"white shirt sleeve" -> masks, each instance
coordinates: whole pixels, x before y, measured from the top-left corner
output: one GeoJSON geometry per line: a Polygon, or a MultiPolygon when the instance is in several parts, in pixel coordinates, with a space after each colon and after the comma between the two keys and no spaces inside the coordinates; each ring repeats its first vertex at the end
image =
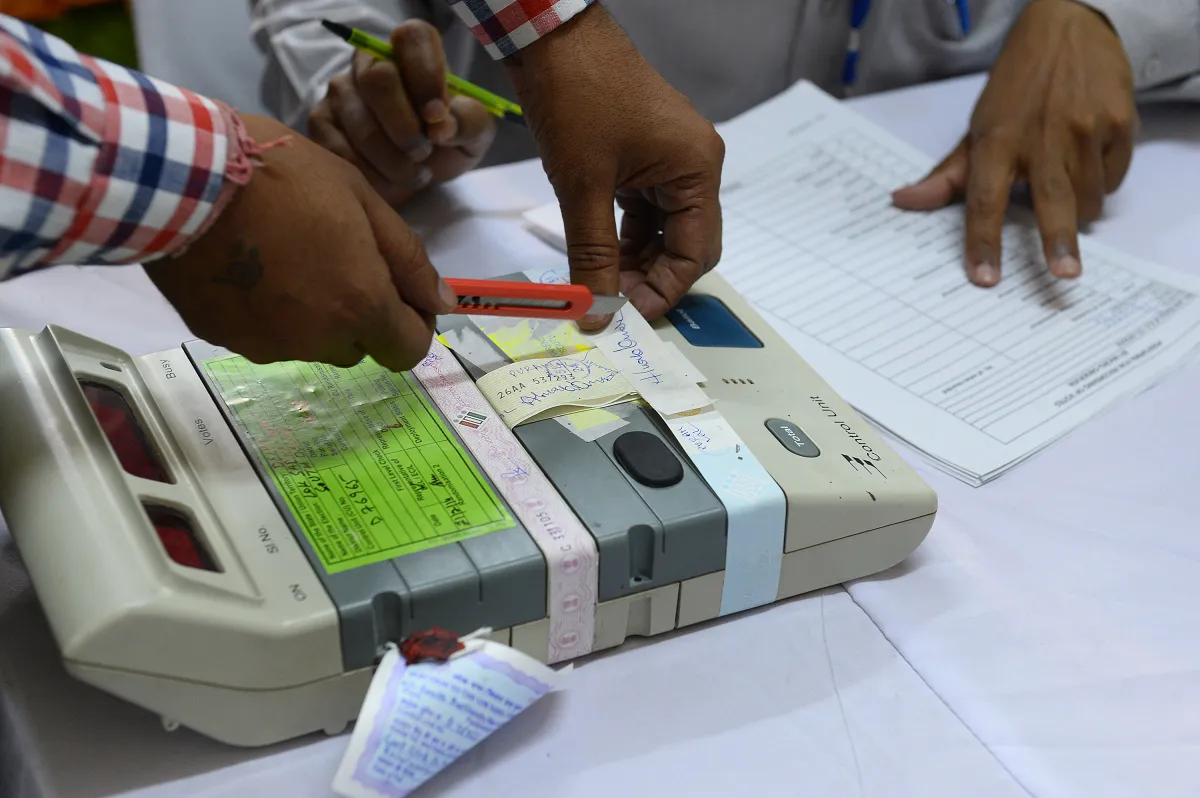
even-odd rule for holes
{"type": "Polygon", "coordinates": [[[284,123],[301,132],[305,132],[308,115],[325,96],[331,79],[349,69],[354,50],[323,27],[319,20],[326,19],[355,27],[386,40],[393,29],[406,19],[421,18],[432,21],[429,3],[424,0],[249,0],[252,13],[251,35],[255,43],[267,58],[267,65],[262,84],[262,98],[266,107],[284,123]]]}
{"type": "Polygon", "coordinates": [[[1119,35],[1132,65],[1136,89],[1154,99],[1171,94],[1177,99],[1191,98],[1200,99],[1200,0],[1080,0],[1105,15],[1119,35]]]}

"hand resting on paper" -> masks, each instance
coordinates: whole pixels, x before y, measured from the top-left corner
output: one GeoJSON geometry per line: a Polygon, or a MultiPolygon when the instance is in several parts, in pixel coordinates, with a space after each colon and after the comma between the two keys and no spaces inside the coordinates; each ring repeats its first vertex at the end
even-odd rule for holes
{"type": "MultiPolygon", "coordinates": [[[[290,144],[263,152],[261,165],[212,226],[179,256],[146,263],[145,271],[195,334],[259,363],[292,360],[319,361],[348,368],[369,355],[385,367],[400,371],[414,367],[429,351],[435,315],[452,310],[456,303],[455,293],[438,276],[419,239],[352,166],[300,136],[293,136],[290,144]]],[[[265,117],[244,116],[247,131],[259,143],[289,135],[290,130],[265,117]]]]}
{"type": "Polygon", "coordinates": [[[490,149],[496,133],[493,118],[478,101],[460,96],[450,97],[446,89],[447,67],[441,38],[435,27],[421,20],[411,20],[394,29],[390,38],[396,57],[395,62],[385,62],[360,51],[354,54],[351,70],[332,79],[325,99],[313,110],[308,121],[309,134],[315,141],[355,165],[388,203],[398,205],[429,185],[447,182],[472,169],[490,149]]]}
{"type": "MultiPolygon", "coordinates": [[[[562,209],[572,282],[587,285],[594,293],[612,295],[620,290],[647,320],[658,318],[673,306],[702,275],[718,264],[722,234],[719,189],[725,146],[713,127],[644,60],[602,5],[594,4],[560,27],[506,60],[546,171],[562,209]],[[613,215],[614,195],[624,212],[619,238],[613,215]]],[[[608,320],[584,317],[579,326],[589,330],[601,328],[608,320]]]]}
{"type": "Polygon", "coordinates": [[[895,206],[910,210],[933,210],[965,198],[966,220],[966,270],[971,282],[989,288],[1001,279],[1001,234],[1011,190],[1016,181],[1028,182],[1050,273],[1064,280],[1080,276],[1082,269],[1077,228],[1100,217],[1106,195],[1118,189],[1129,167],[1137,124],[1132,68],[1119,38],[1103,15],[1074,0],[1033,0],[1017,19],[974,111],[967,137],[925,180],[894,193],[895,206]]]}

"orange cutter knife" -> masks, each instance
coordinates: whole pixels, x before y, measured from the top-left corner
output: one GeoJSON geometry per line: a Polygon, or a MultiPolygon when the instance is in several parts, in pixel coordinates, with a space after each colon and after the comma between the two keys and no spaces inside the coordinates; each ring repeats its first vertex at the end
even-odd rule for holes
{"type": "Polygon", "coordinates": [[[445,280],[458,295],[458,306],[454,313],[461,314],[536,318],[556,318],[576,320],[588,314],[601,316],[612,315],[628,301],[624,296],[594,295],[586,286],[483,280],[449,279],[445,280]]]}

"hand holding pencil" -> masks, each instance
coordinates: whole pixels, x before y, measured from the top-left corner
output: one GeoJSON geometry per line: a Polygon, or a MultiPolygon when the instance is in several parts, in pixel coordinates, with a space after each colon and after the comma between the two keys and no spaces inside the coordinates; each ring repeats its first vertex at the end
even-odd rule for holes
{"type": "Polygon", "coordinates": [[[349,71],[332,79],[326,98],[315,108],[308,121],[309,137],[356,166],[387,202],[396,206],[427,186],[451,180],[474,167],[490,148],[495,135],[495,116],[488,104],[452,91],[441,39],[435,27],[417,19],[397,26],[379,54],[357,49],[349,71]]]}

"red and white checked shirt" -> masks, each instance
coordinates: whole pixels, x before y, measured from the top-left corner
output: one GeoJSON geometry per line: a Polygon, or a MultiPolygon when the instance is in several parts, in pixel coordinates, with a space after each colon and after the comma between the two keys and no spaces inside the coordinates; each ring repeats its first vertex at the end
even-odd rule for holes
{"type": "MultiPolygon", "coordinates": [[[[54,264],[112,264],[146,262],[181,250],[213,221],[236,190],[250,178],[252,146],[234,112],[219,103],[131,70],[79,53],[63,41],[8,16],[0,15],[0,280],[54,264]]],[[[445,0],[495,58],[507,56],[537,40],[591,5],[596,0],[445,0]]]]}
{"type": "Polygon", "coordinates": [[[138,73],[79,53],[64,42],[22,22],[0,14],[0,280],[53,264],[107,264],[143,262],[180,250],[210,222],[249,175],[248,141],[238,119],[230,110],[213,101],[138,73]]]}
{"type": "Polygon", "coordinates": [[[502,58],[517,52],[561,25],[597,0],[446,0],[464,24],[466,24],[493,58],[502,58]]]}

